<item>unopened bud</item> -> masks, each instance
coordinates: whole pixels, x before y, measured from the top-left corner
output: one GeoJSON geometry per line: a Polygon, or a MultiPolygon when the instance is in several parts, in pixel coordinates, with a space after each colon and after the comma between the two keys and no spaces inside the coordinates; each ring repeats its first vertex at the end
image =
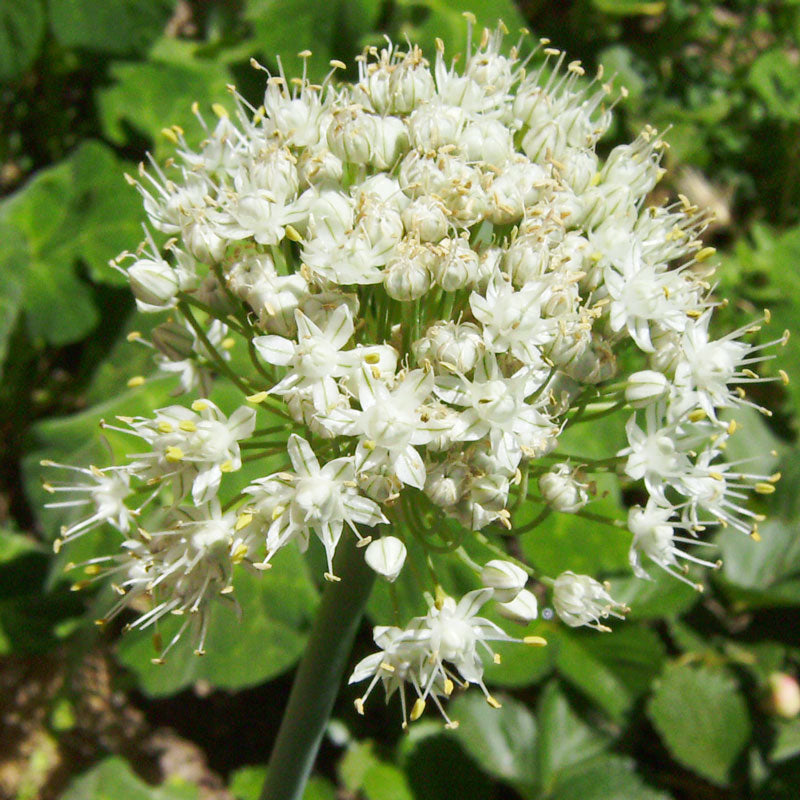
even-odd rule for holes
{"type": "Polygon", "coordinates": [[[527,581],[528,575],[522,568],[508,561],[497,558],[486,563],[481,572],[481,581],[485,587],[494,589],[494,599],[501,603],[508,603],[514,600],[523,589],[527,581]]]}
{"type": "Polygon", "coordinates": [[[643,408],[665,397],[669,387],[668,379],[662,373],[652,370],[643,370],[634,373],[629,377],[625,392],[626,401],[634,408],[643,408]]]}
{"type": "Polygon", "coordinates": [[[497,612],[502,616],[512,621],[522,624],[527,624],[538,617],[538,603],[534,594],[526,589],[522,589],[513,600],[503,603],[498,603],[496,607],[497,612]]]}
{"type": "Polygon", "coordinates": [[[403,567],[407,553],[405,545],[398,538],[391,536],[385,536],[377,540],[372,541],[365,550],[365,561],[374,571],[391,582],[395,581],[403,567]]]}
{"type": "Polygon", "coordinates": [[[769,676],[768,681],[770,693],[768,699],[768,708],[776,715],[788,719],[800,716],[800,687],[796,678],[788,674],[780,672],[774,672],[769,676]]]}
{"type": "Polygon", "coordinates": [[[158,351],[172,361],[181,361],[191,356],[194,352],[193,348],[195,340],[193,335],[186,327],[174,322],[165,322],[156,327],[152,332],[151,337],[152,342],[158,351]]]}

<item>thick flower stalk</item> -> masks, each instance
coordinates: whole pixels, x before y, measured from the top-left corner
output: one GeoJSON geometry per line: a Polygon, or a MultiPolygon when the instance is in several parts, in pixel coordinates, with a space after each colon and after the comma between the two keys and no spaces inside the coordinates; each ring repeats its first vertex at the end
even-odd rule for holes
{"type": "Polygon", "coordinates": [[[711,320],[719,301],[712,292],[713,254],[699,239],[708,218],[684,198],[663,206],[650,200],[661,175],[662,138],[651,128],[602,159],[595,147],[611,123],[612,88],[543,41],[523,57],[522,42],[503,53],[503,26],[468,44],[457,69],[439,44],[430,62],[418,48],[368,48],[358,59],[355,83],[338,82],[339,61],[321,84],[269,74],[262,106],[254,108],[233,91],[234,114],[217,105],[203,145],[193,150],[178,127],[165,130],[177,153],[164,169],[154,163],[130,181],[143,197],[149,223],[145,244],[114,264],[127,275],[141,312],[163,314],[150,339],[159,369],[178,375],[187,403],[120,420],[134,452],[127,465],[79,470],[79,483],[46,486],[88,512],[62,530],[60,545],[105,522],[120,531],[120,551],[84,565],[91,576],[111,575],[121,598],[106,617],[150,601],[132,627],[155,628],[166,615],[181,615],[184,623],[155,659],[161,660],[180,635],[193,636],[202,653],[211,603],[235,599],[235,564],[265,571],[284,546],[324,548],[327,581],[338,582],[334,559],[345,537],[357,544],[365,565],[389,582],[403,574],[406,555],[449,551],[476,570],[475,589],[458,599],[448,596],[435,573],[419,580],[428,613],[374,629],[377,652],[357,664],[350,681],[367,683],[355,705],[360,713],[376,685],[400,697],[404,725],[431,703],[451,723],[444,704],[457,685],[476,685],[495,706],[482,674],[493,641],[543,643],[538,637],[513,636],[479,613],[488,608],[524,626],[548,592],[562,622],[607,631],[607,620],[626,611],[594,577],[572,573],[541,575],[505,553],[505,542],[536,524],[519,525],[519,512],[579,514],[593,526],[594,472],[614,471],[648,497],[628,514],[633,572],[644,579],[650,562],[694,586],[685,563],[716,566],[688,551],[708,525],[722,524],[756,536],[759,516],[748,507],[749,492],[770,493],[778,476],[760,476],[722,458],[734,425],[722,421],[720,410],[753,404],[744,391],[769,345],[749,342],[765,318],[715,340],[711,320]],[[611,458],[596,463],[558,447],[563,430],[627,408],[627,435],[611,458]],[[206,397],[216,381],[230,381],[241,393],[240,407],[225,413],[206,397]],[[241,490],[225,488],[244,463],[269,466],[241,490]]]}

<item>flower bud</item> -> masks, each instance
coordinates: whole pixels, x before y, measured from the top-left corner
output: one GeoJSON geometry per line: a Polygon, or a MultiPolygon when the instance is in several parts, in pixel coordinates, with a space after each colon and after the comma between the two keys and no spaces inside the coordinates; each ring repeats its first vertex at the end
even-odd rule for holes
{"type": "Polygon", "coordinates": [[[560,157],[561,175],[569,187],[577,194],[581,194],[589,188],[597,172],[598,166],[598,158],[594,151],[586,148],[570,148],[560,157]]]}
{"type": "Polygon", "coordinates": [[[395,112],[403,114],[412,112],[416,107],[432,98],[435,92],[435,86],[433,78],[428,68],[418,60],[411,58],[398,65],[391,74],[390,85],[390,94],[391,106],[395,112]]]}
{"type": "Polygon", "coordinates": [[[378,118],[373,121],[374,132],[372,143],[371,164],[378,169],[387,169],[392,167],[408,149],[409,144],[407,130],[401,119],[390,116],[378,118]]]}
{"type": "Polygon", "coordinates": [[[392,536],[385,536],[373,541],[365,549],[365,561],[374,571],[391,582],[395,581],[403,567],[407,552],[404,543],[397,538],[392,536]]]}
{"type": "Polygon", "coordinates": [[[192,356],[194,352],[195,336],[184,326],[174,322],[166,322],[157,326],[151,333],[151,341],[158,351],[172,361],[181,361],[192,356]]]}
{"type": "Polygon", "coordinates": [[[589,497],[587,489],[589,485],[578,482],[567,464],[559,464],[549,472],[542,475],[537,483],[544,499],[554,510],[565,513],[575,513],[588,503],[589,497]]]}
{"type": "Polygon", "coordinates": [[[431,326],[423,338],[414,343],[413,348],[417,360],[421,361],[427,358],[437,364],[464,374],[473,369],[483,351],[483,340],[480,330],[472,323],[457,324],[450,321],[431,326]]]}
{"type": "Polygon", "coordinates": [[[788,674],[780,672],[774,672],[767,678],[770,692],[767,703],[769,710],[776,715],[788,719],[800,716],[800,687],[796,678],[788,674]]]}
{"type": "Polygon", "coordinates": [[[565,136],[562,128],[555,122],[548,122],[536,128],[530,129],[525,135],[522,141],[522,148],[525,154],[534,162],[543,162],[547,159],[558,159],[565,148],[565,136]]]}
{"type": "Polygon", "coordinates": [[[479,255],[469,247],[469,243],[461,238],[457,239],[445,239],[440,244],[441,255],[432,263],[432,270],[435,281],[446,291],[454,291],[464,288],[472,283],[479,273],[479,255]]]}
{"type": "Polygon", "coordinates": [[[403,212],[402,219],[406,229],[411,234],[416,234],[422,242],[437,242],[446,236],[448,228],[448,223],[444,205],[437,199],[430,197],[422,197],[412,201],[403,212]]]}
{"type": "Polygon", "coordinates": [[[527,589],[522,589],[512,601],[498,603],[495,607],[498,613],[505,618],[523,625],[527,624],[538,617],[538,603],[535,595],[527,589]]]}
{"type": "Polygon", "coordinates": [[[667,379],[662,373],[651,370],[644,370],[633,373],[629,378],[625,391],[626,401],[635,409],[643,408],[665,397],[669,388],[669,383],[667,379]]]}
{"type": "Polygon", "coordinates": [[[438,506],[446,508],[458,502],[464,494],[467,488],[468,469],[463,462],[447,460],[437,465],[428,471],[424,490],[432,502],[438,506]]]}
{"type": "Polygon", "coordinates": [[[504,257],[504,265],[506,272],[510,275],[515,286],[522,286],[529,281],[542,276],[547,270],[550,256],[547,244],[534,234],[519,236],[506,250],[504,257]]]}
{"type": "Polygon", "coordinates": [[[138,260],[126,270],[132,291],[140,306],[140,310],[158,310],[171,304],[180,288],[178,274],[165,260],[144,258],[138,260]]]}
{"type": "Polygon", "coordinates": [[[501,603],[507,603],[515,599],[524,588],[528,578],[527,573],[520,567],[510,561],[499,559],[493,559],[486,563],[480,573],[481,581],[484,586],[494,589],[494,599],[501,603]]]}
{"type": "Polygon", "coordinates": [[[466,159],[471,162],[480,162],[496,167],[503,167],[509,160],[513,151],[513,143],[510,132],[507,127],[497,120],[489,118],[482,118],[467,125],[459,137],[459,146],[466,159]]]}
{"type": "Polygon", "coordinates": [[[372,154],[372,145],[376,132],[373,118],[356,107],[350,107],[336,111],[327,132],[327,140],[328,146],[333,154],[342,161],[357,164],[365,164],[370,161],[372,154]]]}

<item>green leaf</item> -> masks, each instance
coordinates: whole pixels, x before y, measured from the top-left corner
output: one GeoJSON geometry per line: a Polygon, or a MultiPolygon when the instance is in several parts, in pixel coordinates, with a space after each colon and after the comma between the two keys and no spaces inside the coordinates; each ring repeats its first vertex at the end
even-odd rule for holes
{"type": "Polygon", "coordinates": [[[747,78],[749,84],[762,100],[769,114],[780,119],[792,121],[800,118],[800,74],[796,65],[782,47],[775,47],[760,55],[752,65],[747,78]]]}
{"type": "Polygon", "coordinates": [[[666,671],[656,687],[647,709],[648,716],[672,755],[678,762],[718,785],[727,785],[730,770],[749,739],[751,728],[747,707],[735,681],[724,671],[701,667],[672,665],[666,671]]]}
{"type": "MultiPolygon", "coordinates": [[[[237,800],[259,800],[262,787],[266,778],[267,770],[266,766],[247,766],[237,770],[232,774],[228,788],[237,800]]],[[[303,800],[336,800],[336,789],[331,782],[320,776],[311,776],[304,790],[303,800]]]]}
{"type": "Polygon", "coordinates": [[[161,34],[176,6],[172,0],[63,0],[48,0],[51,27],[57,40],[64,46],[83,48],[114,54],[139,54],[156,38],[161,34]]]}
{"type": "Polygon", "coordinates": [[[641,625],[619,622],[612,634],[603,634],[593,631],[563,629],[550,641],[556,652],[556,665],[559,673],[589,697],[614,719],[621,720],[637,698],[644,693],[660,670],[665,653],[664,645],[653,631],[641,625]]]}
{"type": "Polygon", "coordinates": [[[587,724],[573,711],[556,681],[551,681],[545,687],[539,699],[537,711],[537,719],[539,732],[538,754],[538,766],[541,784],[547,792],[564,771],[580,762],[597,755],[609,745],[609,738],[587,724]]]}
{"type": "Polygon", "coordinates": [[[769,755],[769,760],[774,763],[780,762],[794,757],[800,754],[800,718],[796,718],[791,720],[781,720],[776,723],[776,735],[771,749],[769,755]]]}
{"type": "Polygon", "coordinates": [[[509,697],[499,697],[503,707],[497,709],[491,708],[479,692],[472,691],[452,701],[450,708],[452,718],[461,724],[452,734],[475,761],[490,775],[508,782],[524,790],[530,790],[537,783],[536,754],[537,730],[535,718],[525,705],[509,697]]]}
{"type": "MultiPolygon", "coordinates": [[[[129,633],[121,639],[118,649],[118,659],[136,674],[140,688],[150,696],[170,695],[201,679],[218,688],[235,689],[255,685],[281,674],[292,666],[302,653],[316,606],[316,592],[302,555],[293,547],[286,547],[275,557],[273,570],[258,576],[240,569],[234,579],[235,597],[241,608],[241,620],[232,607],[224,607],[220,601],[211,609],[206,656],[200,657],[193,655],[194,644],[190,630],[169,654],[165,665],[153,665],[150,659],[157,655],[149,638],[152,631],[129,633]]],[[[161,628],[163,641],[168,642],[181,620],[171,620],[161,628]]]]}
{"type": "Polygon", "coordinates": [[[338,766],[340,778],[347,790],[364,796],[366,800],[414,800],[406,778],[402,771],[395,766],[381,760],[374,754],[373,743],[368,740],[351,744],[338,766]]]}
{"type": "Polygon", "coordinates": [[[648,786],[635,772],[633,760],[612,754],[605,754],[598,757],[580,762],[562,775],[547,796],[557,800],[669,800],[669,795],[648,786]]]}
{"type": "Polygon", "coordinates": [[[181,781],[167,782],[158,787],[150,786],[137,777],[125,761],[118,757],[112,757],[105,760],[72,782],[64,793],[60,796],[60,800],[193,800],[199,796],[197,788],[181,781]]]}
{"type": "Polygon", "coordinates": [[[118,284],[123,281],[106,263],[124,247],[134,248],[141,238],[140,221],[142,214],[136,193],[122,179],[123,165],[107,147],[98,142],[86,141],[63,162],[38,173],[23,187],[0,205],[0,222],[15,229],[14,247],[4,257],[12,261],[17,275],[25,277],[23,304],[32,335],[57,345],[67,344],[83,337],[94,327],[98,319],[90,287],[75,274],[75,263],[83,261],[96,281],[118,284]],[[27,252],[23,249],[20,237],[26,242],[27,252]]]}
{"type": "Polygon", "coordinates": [[[23,3],[12,0],[5,0],[0,7],[0,82],[14,78],[26,70],[38,55],[45,28],[45,16],[40,0],[27,0],[23,3]]]}
{"type": "Polygon", "coordinates": [[[636,577],[610,578],[611,589],[610,594],[616,600],[625,604],[631,608],[628,620],[639,620],[673,618],[685,613],[697,603],[701,595],[698,591],[670,575],[651,562],[647,562],[647,568],[653,580],[644,580],[636,577]]]}
{"type": "Polygon", "coordinates": [[[381,3],[377,0],[308,0],[300,4],[292,0],[248,0],[245,7],[245,17],[253,26],[256,46],[265,59],[275,68],[279,57],[287,78],[300,77],[303,71],[303,60],[297,54],[305,49],[312,53],[308,60],[308,75],[312,80],[321,81],[330,70],[329,60],[336,59],[349,63],[353,55],[361,49],[361,38],[373,29],[381,12],[381,3]]]}
{"type": "Polygon", "coordinates": [[[448,60],[457,54],[465,52],[467,25],[462,13],[471,11],[478,20],[477,30],[472,39],[479,39],[482,25],[495,30],[499,19],[503,21],[512,34],[507,39],[508,48],[516,42],[516,34],[519,29],[526,26],[526,22],[513,0],[463,0],[456,2],[445,0],[400,0],[396,5],[394,24],[398,29],[398,39],[408,36],[412,42],[420,45],[427,56],[432,59],[435,52],[435,38],[440,38],[444,43],[448,60]]]}
{"type": "Polygon", "coordinates": [[[0,376],[2,376],[2,366],[5,360],[10,336],[14,327],[23,298],[26,275],[26,268],[30,255],[26,238],[20,231],[10,225],[0,223],[0,240],[3,244],[0,254],[0,376]]]}
{"type": "MultiPolygon", "coordinates": [[[[160,133],[171,125],[178,125],[185,130],[187,141],[194,146],[203,138],[204,132],[191,110],[193,102],[198,101],[203,111],[213,103],[225,104],[230,95],[226,88],[232,81],[231,75],[224,65],[214,60],[205,60],[194,57],[195,46],[186,42],[175,42],[169,47],[158,50],[147,63],[115,63],[109,68],[114,84],[98,93],[99,117],[106,136],[113,142],[122,145],[130,141],[129,129],[134,130],[155,144],[154,157],[161,160],[174,153],[174,145],[160,133]]],[[[208,124],[215,124],[212,117],[208,124]]]]}

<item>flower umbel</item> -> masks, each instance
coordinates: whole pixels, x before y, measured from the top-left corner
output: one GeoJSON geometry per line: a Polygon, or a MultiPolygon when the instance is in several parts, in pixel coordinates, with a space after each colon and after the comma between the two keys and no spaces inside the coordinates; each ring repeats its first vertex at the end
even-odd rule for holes
{"type": "Polygon", "coordinates": [[[771,345],[746,342],[769,317],[716,339],[709,249],[699,242],[706,218],[685,199],[664,206],[652,204],[665,142],[652,127],[602,160],[595,147],[611,122],[613,88],[543,41],[522,56],[523,42],[504,50],[504,26],[472,43],[471,35],[459,69],[440,44],[430,60],[416,47],[369,47],[359,57],[356,83],[338,82],[339,61],[321,83],[271,74],[259,109],[233,91],[233,113],[215,105],[218,121],[210,126],[197,111],[206,139],[193,149],[179,128],[166,129],[178,152],[164,169],[153,163],[129,179],[142,195],[149,224],[143,246],[117,260],[143,313],[164,315],[151,336],[158,370],[176,377],[190,400],[104,426],[144,443],[121,466],[76,468],[74,485],[45,484],[70,499],[52,505],[67,515],[59,544],[107,523],[119,532],[121,551],[82,564],[91,579],[108,574],[121,597],[105,618],[133,609],[141,613],[129,627],[155,629],[170,615],[183,619],[157,661],[190,629],[203,653],[212,603],[234,599],[237,567],[266,571],[283,547],[322,547],[327,580],[338,582],[333,563],[343,539],[353,538],[368,568],[422,601],[373,633],[378,651],[358,663],[350,682],[371,681],[355,705],[359,711],[379,681],[388,697],[400,694],[404,724],[417,718],[431,701],[452,726],[443,704],[457,686],[477,685],[491,706],[498,704],[484,682],[484,658],[497,659],[491,642],[545,643],[538,635],[514,636],[482,614],[484,607],[518,625],[532,624],[548,591],[563,623],[608,631],[607,621],[628,611],[598,579],[568,571],[548,577],[513,557],[509,537],[523,536],[550,514],[567,513],[589,525],[618,522],[594,511],[599,475],[634,486],[646,499],[627,514],[633,572],[646,579],[645,559],[695,586],[687,565],[715,567],[689,550],[709,526],[719,523],[755,536],[761,516],[747,505],[750,493],[770,494],[779,475],[759,475],[723,460],[726,441],[736,429],[719,412],[753,404],[744,392],[771,345]],[[627,414],[626,437],[601,459],[564,451],[562,434],[609,414],[627,414]],[[456,599],[440,567],[446,558],[457,558],[475,573],[474,589],[456,599]]]}

